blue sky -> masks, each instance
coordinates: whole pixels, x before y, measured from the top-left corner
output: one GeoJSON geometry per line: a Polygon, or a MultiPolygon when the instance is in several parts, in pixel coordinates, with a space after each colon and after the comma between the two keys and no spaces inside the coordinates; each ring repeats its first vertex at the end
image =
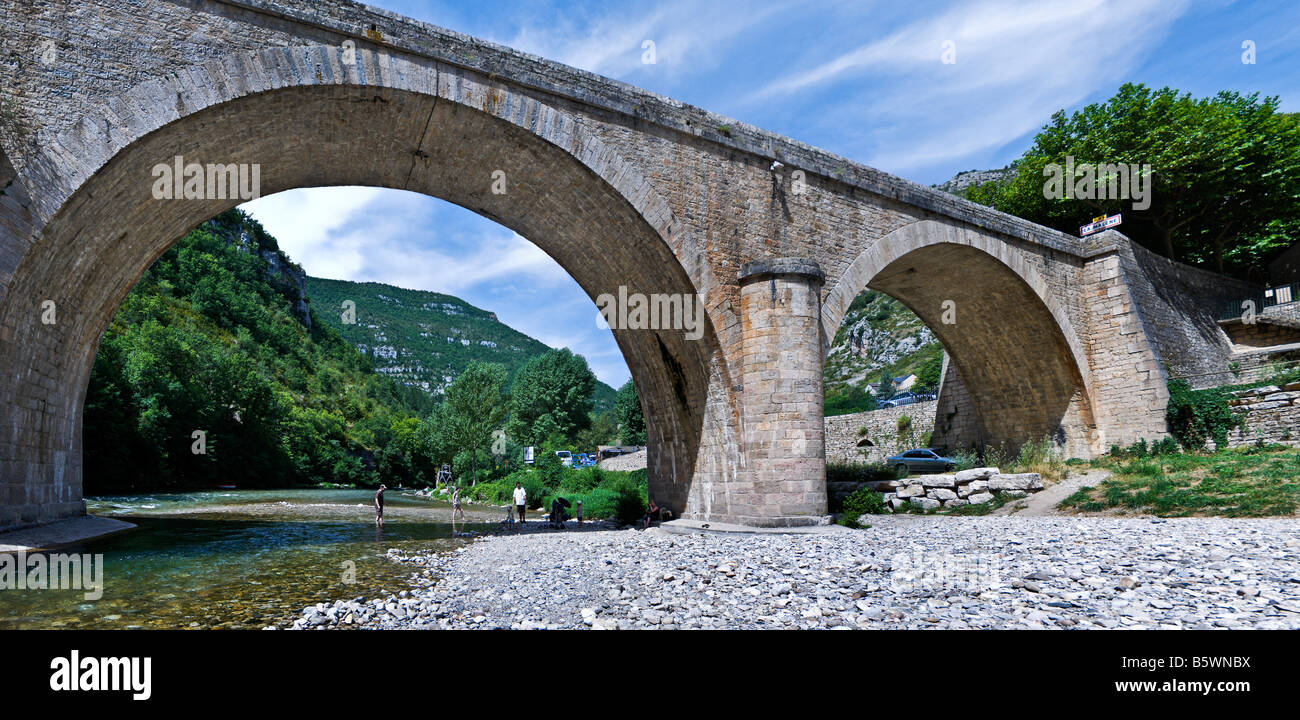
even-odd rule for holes
{"type": "MultiPolygon", "coordinates": [[[[430,0],[383,0],[373,5],[618,79],[769,129],[915,181],[932,184],[963,170],[1002,167],[1019,155],[1053,112],[1103,100],[1127,80],[1207,95],[1226,89],[1281,96],[1284,111],[1300,111],[1300,3],[1293,0],[1079,0],[767,2],[449,2],[430,0]],[[642,63],[644,41],[655,42],[655,64],[642,63]],[[1255,64],[1242,63],[1245,41],[1255,43],[1255,64]],[[943,63],[945,49],[956,62],[943,63]]],[[[454,205],[413,193],[367,188],[320,188],[282,193],[245,205],[311,275],[376,281],[452,294],[497,313],[503,322],[554,347],[567,347],[586,357],[599,378],[617,388],[629,374],[610,332],[597,327],[595,306],[569,275],[526,239],[454,205]]]]}

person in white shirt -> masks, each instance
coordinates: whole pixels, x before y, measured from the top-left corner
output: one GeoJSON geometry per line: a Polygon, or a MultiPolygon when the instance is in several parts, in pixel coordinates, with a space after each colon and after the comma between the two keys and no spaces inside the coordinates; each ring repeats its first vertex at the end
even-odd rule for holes
{"type": "Polygon", "coordinates": [[[527,500],[527,495],[526,491],[522,486],[520,482],[516,482],[516,487],[513,493],[514,500],[518,514],[520,524],[525,523],[525,516],[527,500]]]}

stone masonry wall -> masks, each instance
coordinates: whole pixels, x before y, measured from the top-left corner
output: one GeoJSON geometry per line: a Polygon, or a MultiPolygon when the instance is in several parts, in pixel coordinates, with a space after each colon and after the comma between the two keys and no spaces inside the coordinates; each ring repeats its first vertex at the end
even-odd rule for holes
{"type": "Polygon", "coordinates": [[[924,436],[933,430],[938,401],[931,401],[899,407],[829,417],[825,418],[826,456],[827,463],[843,462],[854,463],[878,463],[890,456],[906,450],[924,447],[924,436]],[[911,418],[911,431],[900,435],[898,429],[899,419],[904,416],[911,418]],[[872,443],[869,447],[857,444],[867,439],[872,443]],[[866,428],[867,432],[862,435],[861,428],[866,428]]]}
{"type": "Polygon", "coordinates": [[[1243,427],[1230,432],[1228,438],[1229,448],[1250,445],[1260,442],[1267,444],[1280,443],[1300,447],[1300,381],[1280,387],[1273,385],[1235,392],[1234,398],[1230,403],[1234,410],[1245,415],[1243,427]]]}

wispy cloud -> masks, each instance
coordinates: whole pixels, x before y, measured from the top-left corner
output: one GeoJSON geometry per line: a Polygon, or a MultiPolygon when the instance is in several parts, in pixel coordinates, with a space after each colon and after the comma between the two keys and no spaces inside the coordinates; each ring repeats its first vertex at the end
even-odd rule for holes
{"type": "Polygon", "coordinates": [[[595,14],[587,12],[559,13],[524,24],[510,37],[501,40],[504,44],[600,74],[621,79],[650,74],[677,76],[700,73],[728,59],[727,45],[751,28],[793,7],[793,3],[779,3],[756,7],[752,4],[735,0],[705,3],[680,0],[656,5],[636,4],[617,4],[595,14]],[[647,42],[653,43],[653,64],[646,63],[647,42]]]}
{"type": "Polygon", "coordinates": [[[961,4],[937,16],[905,23],[879,38],[774,79],[748,97],[751,106],[802,98],[818,109],[810,114],[825,131],[838,126],[858,155],[883,169],[902,172],[960,159],[1001,146],[1039,127],[1055,110],[1073,105],[1128,78],[1144,57],[1160,45],[1171,24],[1188,8],[1186,0],[1082,0],[1070,3],[986,2],[961,4]],[[944,63],[945,51],[953,62],[944,63]]]}

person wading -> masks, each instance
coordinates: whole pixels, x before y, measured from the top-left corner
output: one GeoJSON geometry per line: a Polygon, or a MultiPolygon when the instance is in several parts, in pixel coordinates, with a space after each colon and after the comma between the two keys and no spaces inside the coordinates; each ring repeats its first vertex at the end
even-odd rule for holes
{"type": "Polygon", "coordinates": [[[376,511],[376,516],[375,523],[378,525],[382,525],[383,521],[384,505],[384,493],[386,486],[381,484],[376,493],[374,499],[374,503],[376,511]]]}

